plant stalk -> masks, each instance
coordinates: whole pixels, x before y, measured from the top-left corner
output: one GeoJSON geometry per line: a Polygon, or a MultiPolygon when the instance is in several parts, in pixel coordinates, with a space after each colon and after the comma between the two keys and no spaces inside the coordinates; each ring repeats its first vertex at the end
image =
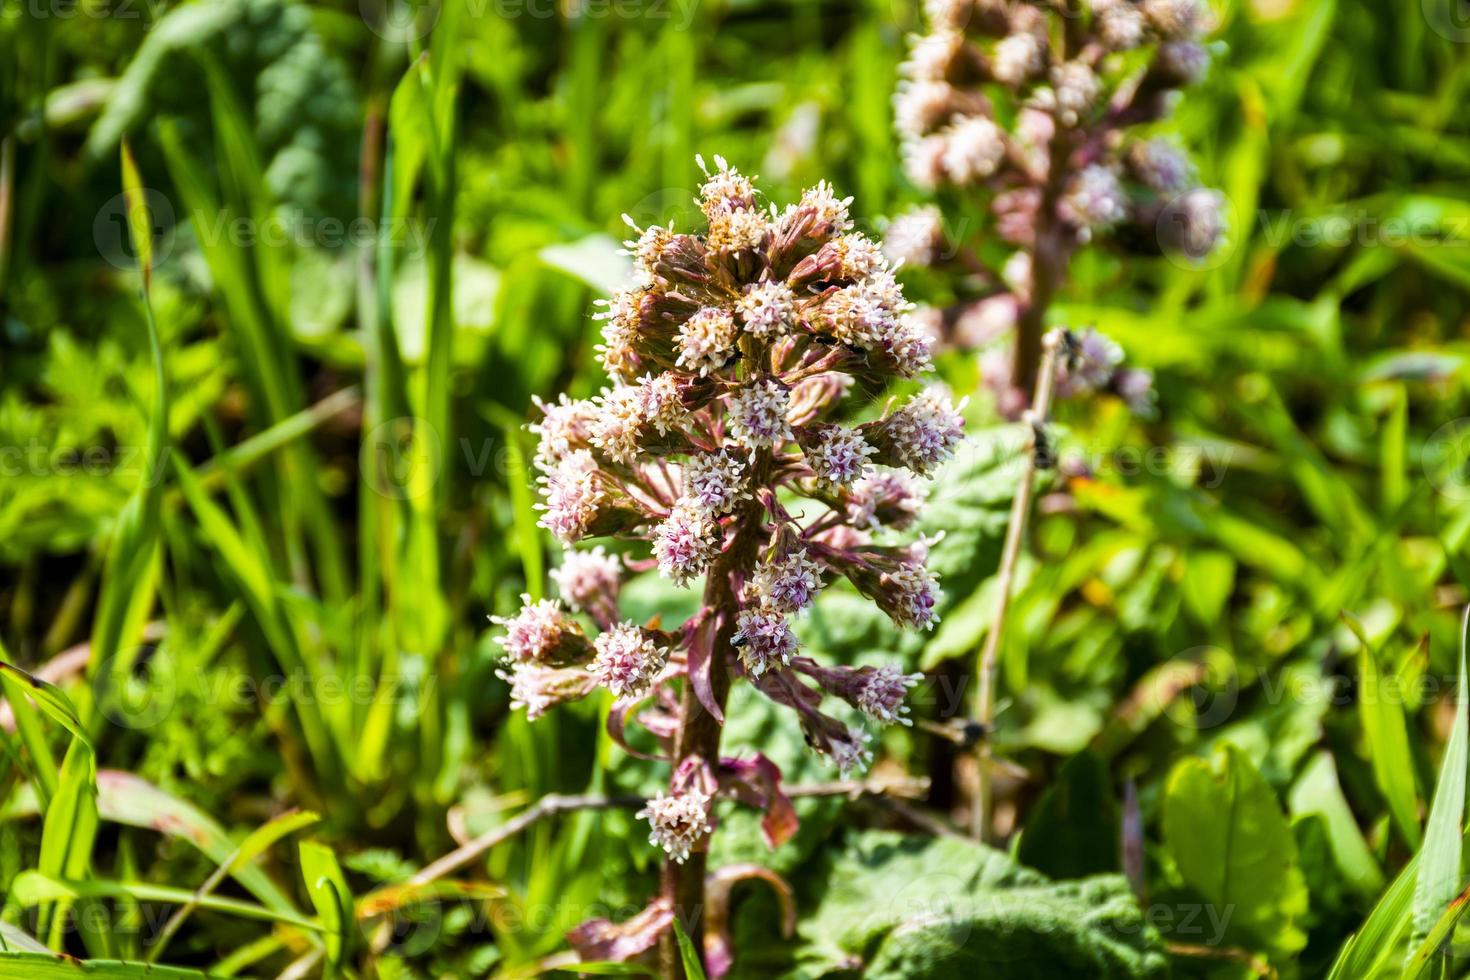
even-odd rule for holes
{"type": "Polygon", "coordinates": [[[1063,332],[1059,328],[1047,334],[1041,344],[1042,353],[1036,391],[1028,417],[1029,423],[1020,481],[1013,503],[998,574],[998,598],[996,612],[986,636],[980,659],[980,675],[973,715],[984,729],[977,747],[977,792],[972,814],[971,836],[980,841],[986,838],[992,811],[991,788],[991,735],[994,720],[997,661],[1016,569],[1033,499],[1038,461],[1038,436],[1049,414],[1063,332]]]}
{"type": "MultiPolygon", "coordinates": [[[[724,713],[731,681],[727,661],[737,623],[740,590],[744,580],[754,566],[763,536],[761,525],[762,504],[750,498],[735,512],[733,544],[711,567],[706,578],[704,608],[714,621],[709,654],[709,680],[713,703],[724,713]]],[[[662,874],[662,892],[698,951],[703,950],[707,850],[692,851],[682,864],[666,859],[662,874]]],[[[701,701],[691,681],[686,681],[681,697],[681,723],[675,741],[674,768],[692,756],[700,758],[715,772],[718,768],[722,722],[701,701]]],[[[678,980],[686,976],[672,930],[660,940],[660,958],[663,976],[678,980]]],[[[765,449],[752,461],[752,484],[762,486],[770,470],[770,451],[765,449]]]]}

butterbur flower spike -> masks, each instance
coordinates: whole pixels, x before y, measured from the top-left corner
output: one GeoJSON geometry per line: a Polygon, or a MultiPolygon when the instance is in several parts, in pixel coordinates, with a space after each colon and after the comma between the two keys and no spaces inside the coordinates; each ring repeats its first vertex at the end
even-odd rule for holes
{"type": "MultiPolygon", "coordinates": [[[[1031,396],[1048,305],[1058,292],[1073,254],[1082,247],[1101,246],[1164,257],[1183,265],[1200,263],[1219,247],[1227,230],[1224,196],[1200,186],[1194,165],[1181,148],[1150,130],[1170,115],[1178,90],[1199,81],[1208,69],[1210,52],[1201,39],[1214,26],[1205,0],[1084,0],[1070,7],[991,0],[939,0],[925,5],[929,31],[913,40],[893,101],[908,177],[922,191],[956,190],[990,212],[992,237],[1013,247],[1018,261],[1003,260],[992,267],[973,240],[948,241],[939,211],[931,204],[897,216],[888,224],[884,252],[911,265],[952,264],[962,288],[956,308],[939,317],[941,343],[998,350],[1006,363],[987,358],[984,375],[1002,414],[1014,418],[1031,396]],[[1008,352],[996,344],[995,333],[1015,332],[1008,352]],[[969,328],[983,310],[987,329],[978,338],[969,328]]],[[[1142,390],[1147,373],[1122,374],[1120,369],[1108,378],[1058,392],[1064,396],[1107,390],[1148,412],[1153,398],[1142,390]]]]}
{"type": "MultiPolygon", "coordinates": [[[[537,401],[542,524],[566,544],[613,534],[623,541],[616,558],[600,547],[570,551],[552,575],[562,599],[530,602],[515,616],[500,618],[513,704],[533,716],[602,688],[615,700],[608,729],[620,743],[627,719],[638,718],[674,770],[669,785],[640,811],[652,841],[673,863],[701,863],[720,798],[766,807],[770,826],[795,825],[775,768],[761,769],[769,786],[756,794],[719,760],[719,727],[730,683],[743,680],[793,714],[811,746],[846,775],[864,770],[872,756],[864,724],[907,723],[906,693],[919,678],[898,668],[816,668],[801,652],[796,625],[826,586],[843,579],[876,602],[899,627],[927,629],[938,620],[939,586],[924,564],[926,545],[874,545],[875,533],[900,531],[914,523],[924,500],[922,481],[935,473],[963,438],[962,410],[943,389],[912,385],[930,365],[928,333],[915,322],[885,251],[851,227],[849,201],[823,181],[783,210],[759,201],[754,181],[717,156],[706,171],[699,202],[707,230],[680,233],[670,227],[633,228],[634,281],[597,312],[610,384],[592,400],[537,401]],[[703,584],[703,605],[683,626],[641,625],[617,612],[623,567],[652,569],[682,588],[703,584]],[[880,415],[865,400],[888,398],[880,415]]],[[[980,119],[958,144],[975,176],[996,165],[990,122],[980,119]]],[[[703,874],[673,875],[659,906],[697,915],[703,874]]]]}

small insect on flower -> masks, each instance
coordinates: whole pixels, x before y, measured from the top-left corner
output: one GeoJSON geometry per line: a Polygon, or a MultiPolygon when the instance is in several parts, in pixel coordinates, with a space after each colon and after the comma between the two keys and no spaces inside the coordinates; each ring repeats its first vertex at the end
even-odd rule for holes
{"type": "Polygon", "coordinates": [[[681,864],[687,860],[693,848],[713,831],[709,812],[711,797],[698,788],[692,786],[672,795],[659,791],[635,816],[650,823],[649,842],[663,849],[673,862],[681,864]]]}
{"type": "Polygon", "coordinates": [[[773,668],[788,665],[797,648],[797,641],[784,614],[764,606],[742,609],[738,616],[738,629],[731,640],[742,662],[753,677],[758,677],[773,668]]]}
{"type": "Polygon", "coordinates": [[[1122,349],[1117,343],[1091,327],[1075,335],[1071,356],[1058,368],[1058,391],[1064,398],[1082,393],[1102,390],[1107,387],[1124,356],[1122,349]]]}

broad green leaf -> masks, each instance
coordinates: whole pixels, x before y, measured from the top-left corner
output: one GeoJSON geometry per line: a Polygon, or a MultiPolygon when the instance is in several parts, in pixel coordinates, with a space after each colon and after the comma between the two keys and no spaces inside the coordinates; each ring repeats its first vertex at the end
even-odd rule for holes
{"type": "Polygon", "coordinates": [[[1119,870],[1121,840],[1119,807],[1112,789],[1107,766],[1095,753],[1085,749],[1067,760],[1060,768],[1027,819],[1019,850],[1021,862],[1054,878],[1076,878],[1119,870]]]}
{"type": "Polygon", "coordinates": [[[633,262],[622,253],[616,240],[606,235],[592,235],[570,243],[548,245],[540,250],[539,256],[546,264],[590,286],[606,297],[611,295],[629,281],[633,273],[633,262]]]}
{"type": "Polygon", "coordinates": [[[1322,818],[1335,863],[1346,880],[1364,897],[1376,897],[1384,886],[1384,876],[1360,830],[1341,788],[1333,759],[1330,753],[1321,750],[1307,764],[1289,794],[1289,807],[1294,819],[1315,815],[1322,818]]]}
{"type": "Polygon", "coordinates": [[[1160,937],[1145,920],[1123,876],[1106,875],[1060,884],[1021,866],[1002,853],[960,838],[919,838],[871,830],[851,837],[818,883],[820,900],[798,927],[805,944],[799,953],[802,974],[812,976],[851,976],[857,967],[866,980],[935,980],[958,977],[1011,978],[1065,976],[1152,978],[1167,976],[1168,966],[1160,937]]]}
{"type": "Polygon", "coordinates": [[[1272,789],[1238,749],[1227,744],[1212,762],[1190,758],[1179,763],[1168,778],[1163,801],[1163,828],[1165,845],[1186,884],[1208,902],[1234,910],[1230,922],[1230,934],[1283,954],[1295,953],[1307,940],[1299,922],[1307,911],[1308,898],[1297,860],[1295,840],[1272,789]]]}

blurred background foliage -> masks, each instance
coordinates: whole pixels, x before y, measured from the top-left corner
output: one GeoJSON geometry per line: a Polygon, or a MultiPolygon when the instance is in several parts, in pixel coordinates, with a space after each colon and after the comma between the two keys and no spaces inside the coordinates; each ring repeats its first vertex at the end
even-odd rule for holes
{"type": "MultiPolygon", "coordinates": [[[[650,791],[657,772],[612,746],[593,703],[531,725],[509,712],[485,618],[545,589],[546,556],[525,465],[532,397],[596,391],[594,304],[627,274],[619,216],[690,226],[699,154],[724,154],[781,203],[823,177],[854,197],[854,216],[871,232],[921,195],[905,183],[889,121],[896,67],[920,13],[909,0],[453,0],[424,7],[281,0],[4,0],[0,35],[0,635],[11,662],[60,685],[77,705],[77,732],[28,710],[9,712],[0,880],[14,900],[27,873],[195,889],[246,834],[292,806],[313,809],[344,868],[298,881],[322,856],[279,846],[220,889],[283,916],[324,915],[310,881],[341,881],[349,899],[391,884],[550,791],[650,791]],[[117,146],[133,146],[153,216],[155,272],[145,308],[124,218],[117,146]],[[94,786],[102,826],[80,836],[82,866],[45,863],[64,837],[49,817],[68,785],[94,786]],[[172,453],[148,521],[149,416],[157,410],[146,307],[162,341],[172,453]],[[67,782],[86,734],[95,748],[96,782],[67,782]]],[[[714,862],[756,861],[789,877],[802,915],[795,936],[777,941],[779,902],[758,883],[737,890],[737,972],[839,973],[865,961],[870,976],[946,976],[1019,964],[1098,975],[1321,976],[1420,843],[1454,717],[1458,608],[1470,595],[1466,334],[1470,327],[1470,31],[1453,1],[1230,0],[1216,4],[1215,67],[1169,122],[1231,204],[1229,243],[1201,267],[1083,254],[1053,319],[1109,334],[1157,378],[1158,412],[1141,419],[1106,397],[1060,409],[1061,469],[1046,487],[1003,647],[1003,712],[993,740],[1006,761],[1000,819],[1019,835],[1013,858],[949,840],[918,846],[867,804],[804,799],[802,834],[769,854],[749,813],[725,816],[714,862]],[[914,915],[964,898],[963,936],[919,927],[914,915]],[[912,908],[891,897],[913,880],[934,884],[912,908]],[[1219,929],[1179,910],[1233,909],[1219,929]]],[[[201,907],[162,953],[162,961],[253,975],[324,963],[382,976],[524,974],[564,947],[563,932],[592,913],[627,917],[653,888],[654,855],[630,814],[617,810],[547,821],[489,853],[483,875],[505,891],[490,901],[440,901],[337,949],[278,917],[273,926],[201,907]]],[[[948,352],[940,371],[971,403],[973,443],[941,480],[926,520],[947,585],[945,620],[930,637],[899,637],[868,607],[834,590],[803,628],[811,649],[848,662],[898,654],[930,674],[914,710],[930,722],[955,717],[996,599],[991,584],[1014,481],[1016,433],[997,423],[972,353],[948,352]]],[[[936,818],[962,817],[972,774],[923,726],[885,735],[880,770],[932,776],[936,818]]],[[[829,779],[794,732],[753,703],[733,713],[728,745],[760,747],[797,783],[829,779]]],[[[113,921],[62,942],[70,952],[131,959],[149,954],[137,888],[99,897],[113,921]]],[[[690,598],[651,579],[629,585],[630,613],[687,616],[690,598]]],[[[942,304],[953,286],[916,271],[911,298],[942,304]]],[[[11,902],[7,930],[43,925],[11,902]]],[[[947,201],[947,219],[963,231],[967,202],[947,201]]]]}

